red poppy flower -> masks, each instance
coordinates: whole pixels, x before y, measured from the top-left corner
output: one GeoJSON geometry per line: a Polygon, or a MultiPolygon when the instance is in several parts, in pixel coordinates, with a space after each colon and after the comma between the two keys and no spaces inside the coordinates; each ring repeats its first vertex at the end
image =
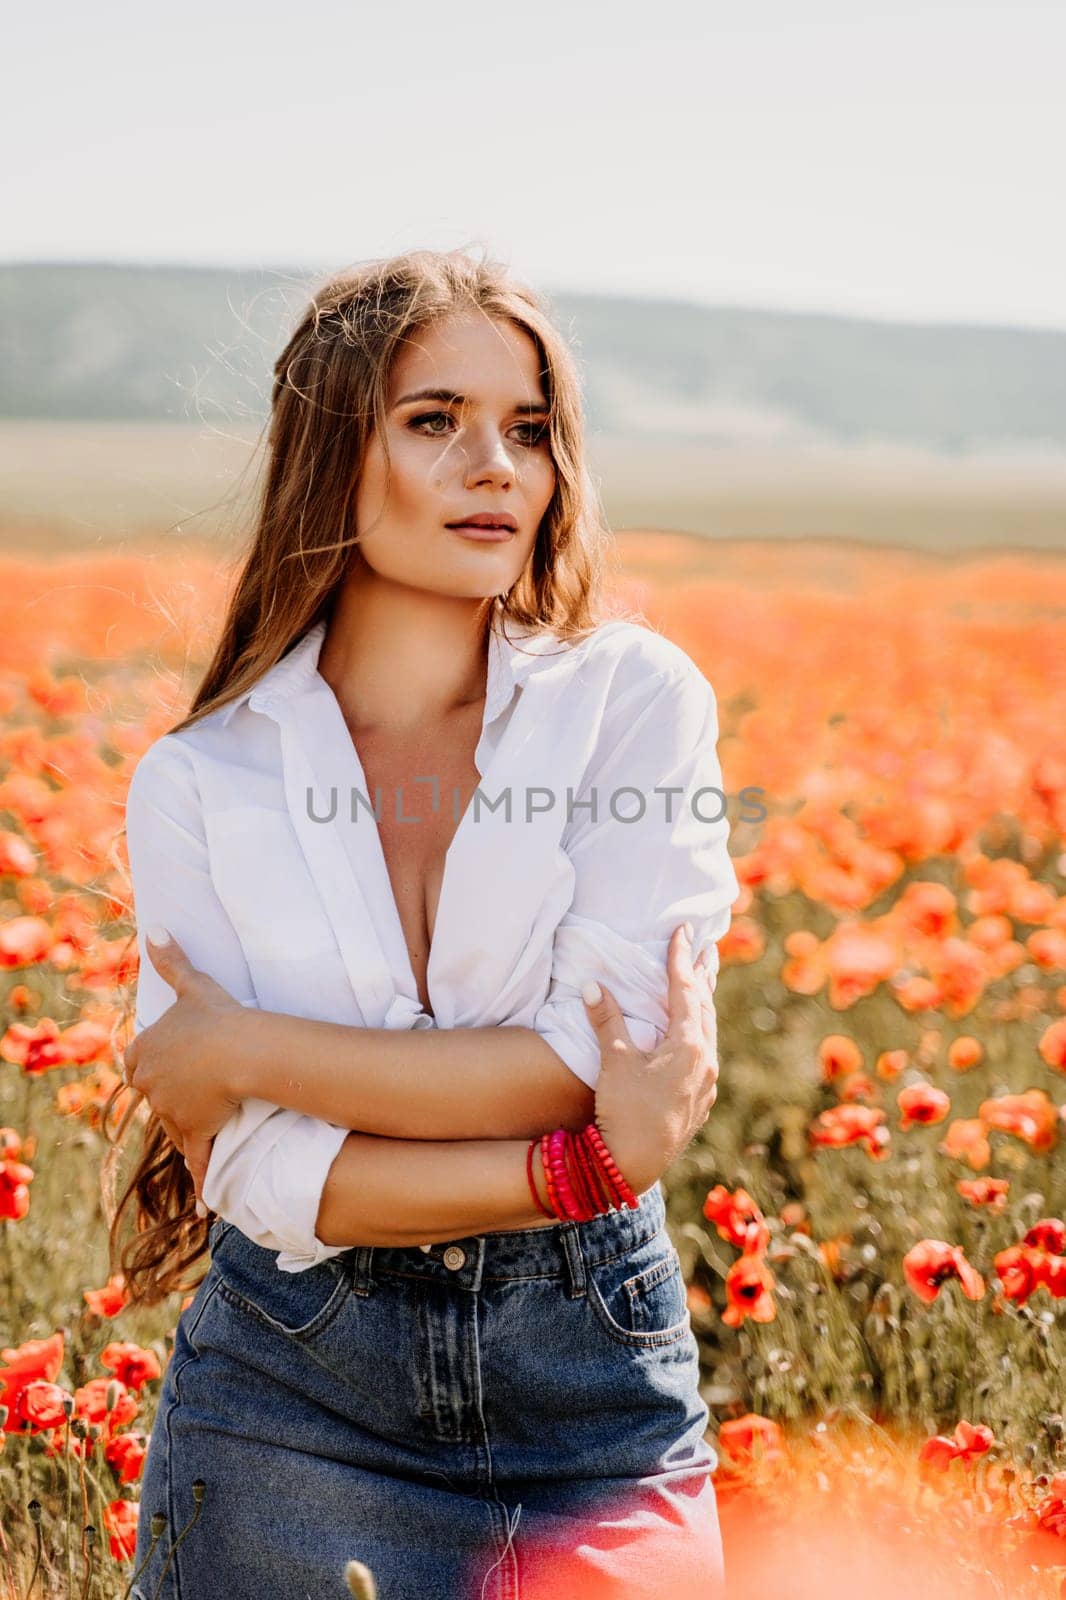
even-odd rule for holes
{"type": "Polygon", "coordinates": [[[973,1036],[964,1035],[956,1038],[948,1047],[947,1057],[949,1065],[956,1071],[961,1073],[970,1070],[982,1060],[984,1053],[983,1045],[973,1036]]]}
{"type": "Polygon", "coordinates": [[[762,1211],[743,1187],[731,1192],[720,1183],[708,1192],[702,1209],[704,1217],[714,1224],[720,1237],[740,1249],[744,1246],[747,1229],[751,1224],[762,1220],[762,1211]]]}
{"type": "Polygon", "coordinates": [[[1023,1243],[1061,1257],[1066,1251],[1066,1224],[1055,1218],[1045,1218],[1039,1220],[1029,1229],[1024,1237],[1023,1243]]]}
{"type": "Polygon", "coordinates": [[[26,1341],[20,1347],[0,1349],[0,1356],[5,1364],[0,1370],[0,1406],[7,1407],[8,1415],[4,1425],[5,1431],[15,1431],[19,1428],[18,1413],[19,1397],[27,1385],[37,1381],[54,1382],[60,1371],[64,1356],[64,1336],[60,1331],[46,1339],[26,1341]]]}
{"type": "Polygon", "coordinates": [[[55,942],[54,934],[48,923],[37,917],[24,916],[9,919],[0,930],[0,968],[12,969],[42,962],[46,959],[55,942]]]}
{"type": "Polygon", "coordinates": [[[970,1180],[964,1179],[956,1180],[956,1191],[974,1206],[983,1206],[997,1214],[1005,1208],[1010,1188],[1010,1180],[983,1177],[970,1180]]]}
{"type": "Polygon", "coordinates": [[[117,1433],[105,1446],[105,1457],[108,1462],[119,1474],[119,1481],[123,1484],[136,1481],[142,1472],[147,1450],[147,1435],[141,1432],[130,1432],[117,1433]]]}
{"type": "Polygon", "coordinates": [[[35,1173],[33,1168],[21,1162],[13,1160],[0,1161],[0,1217],[16,1221],[21,1220],[27,1215],[30,1204],[29,1184],[34,1180],[35,1173]]]}
{"type": "Polygon", "coordinates": [[[18,1410],[21,1420],[29,1426],[31,1432],[64,1427],[68,1419],[64,1406],[68,1402],[72,1407],[75,1399],[67,1390],[54,1383],[36,1380],[26,1385],[20,1393],[18,1410]]]}
{"type": "Polygon", "coordinates": [[[742,1254],[727,1273],[725,1283],[727,1306],[722,1315],[722,1320],[731,1327],[739,1327],[747,1317],[758,1323],[768,1323],[776,1318],[776,1306],[771,1293],[777,1281],[760,1253],[742,1254]]]}
{"type": "Polygon", "coordinates": [[[875,1065],[875,1070],[878,1076],[888,1081],[893,1081],[898,1078],[910,1063],[910,1057],[907,1051],[900,1049],[881,1052],[878,1056],[875,1065]]]}
{"type": "Polygon", "coordinates": [[[885,1115],[884,1109],[858,1104],[840,1104],[821,1112],[810,1125],[809,1138],[813,1147],[840,1148],[852,1145],[862,1145],[873,1159],[882,1159],[888,1154],[889,1130],[883,1126],[885,1115]]]}
{"type": "Polygon", "coordinates": [[[981,1118],[965,1119],[956,1118],[949,1124],[944,1138],[938,1145],[938,1151],[952,1158],[965,1160],[972,1170],[979,1171],[988,1165],[991,1159],[991,1148],[988,1138],[986,1125],[981,1118]]]}
{"type": "Polygon", "coordinates": [[[937,1436],[926,1440],[919,1453],[919,1459],[947,1471],[952,1460],[959,1459],[966,1462],[988,1451],[995,1442],[994,1434],[990,1428],[984,1425],[975,1425],[963,1420],[958,1423],[953,1437],[937,1436]]]}
{"type": "Polygon", "coordinates": [[[1058,1109],[1043,1090],[1035,1089],[1019,1094],[1009,1094],[986,1100],[979,1106],[979,1116],[989,1127],[1015,1136],[1027,1143],[1034,1152],[1046,1152],[1055,1146],[1058,1130],[1058,1109]]]}
{"type": "Polygon", "coordinates": [[[139,1506],[136,1502],[119,1499],[111,1502],[105,1507],[103,1520],[109,1534],[110,1552],[114,1560],[131,1560],[135,1552],[139,1506]]]}
{"type": "Polygon", "coordinates": [[[903,1088],[896,1097],[901,1114],[900,1128],[904,1131],[917,1124],[927,1125],[942,1122],[951,1108],[951,1100],[945,1092],[927,1083],[921,1083],[903,1088]]]}
{"type": "Polygon", "coordinates": [[[110,1276],[108,1282],[103,1288],[83,1291],[83,1297],[90,1310],[98,1316],[109,1318],[116,1316],[128,1303],[129,1297],[123,1273],[110,1276]]]}
{"type": "Polygon", "coordinates": [[[119,1379],[101,1377],[90,1381],[76,1390],[77,1414],[89,1422],[103,1425],[109,1438],[120,1428],[135,1418],[139,1409],[139,1403],[135,1395],[130,1393],[119,1379]],[[116,1402],[109,1413],[107,1409],[107,1391],[112,1384],[117,1384],[118,1394],[116,1402]]]}
{"type": "Polygon", "coordinates": [[[1066,1016],[1053,1022],[1045,1029],[1038,1042],[1038,1051],[1045,1062],[1054,1069],[1066,1072],[1066,1016]]]}
{"type": "Polygon", "coordinates": [[[1006,1298],[1019,1304],[1024,1304],[1041,1282],[1043,1253],[1024,1245],[1015,1245],[998,1252],[994,1258],[995,1272],[1003,1287],[1003,1293],[1006,1298]]]}
{"type": "Polygon", "coordinates": [[[129,1389],[140,1390],[147,1381],[157,1379],[161,1376],[161,1365],[155,1353],[132,1342],[114,1342],[107,1345],[100,1356],[101,1364],[113,1372],[129,1389]]]}
{"type": "Polygon", "coordinates": [[[863,1066],[863,1058],[861,1050],[854,1040],[844,1035],[832,1034],[824,1037],[818,1049],[818,1058],[823,1082],[831,1082],[840,1077],[858,1071],[863,1066]]]}
{"type": "Polygon", "coordinates": [[[909,1287],[929,1304],[935,1300],[943,1283],[953,1278],[957,1279],[966,1297],[975,1300],[983,1297],[985,1290],[984,1279],[967,1260],[961,1248],[938,1240],[925,1239],[916,1244],[903,1258],[903,1272],[909,1287]]]}
{"type": "Polygon", "coordinates": [[[718,1442],[736,1466],[760,1460],[782,1460],[787,1453],[783,1431],[777,1422],[754,1413],[749,1413],[741,1417],[724,1421],[719,1425],[718,1442]]]}

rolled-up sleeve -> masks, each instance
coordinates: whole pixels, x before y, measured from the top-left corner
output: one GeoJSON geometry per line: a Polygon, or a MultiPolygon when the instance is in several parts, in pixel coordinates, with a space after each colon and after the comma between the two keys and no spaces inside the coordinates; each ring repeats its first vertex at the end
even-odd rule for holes
{"type": "Polygon", "coordinates": [[[562,839],[575,873],[573,900],[555,932],[550,989],[532,1025],[579,1078],[594,1089],[600,1072],[600,1049],[579,991],[588,980],[601,981],[617,999],[635,1045],[649,1052],[663,1039],[668,1024],[666,954],[673,929],[687,918],[694,928],[693,957],[707,949],[710,975],[716,983],[719,966],[717,943],[728,930],[739,885],[728,851],[729,827],[717,749],[718,725],[715,692],[688,658],[669,675],[631,687],[607,713],[580,792],[572,797],[572,816],[562,839]]]}
{"type": "MultiPolygon", "coordinates": [[[[200,797],[191,754],[166,734],[146,751],[133,772],[126,800],[126,836],[137,929],[139,964],[134,1034],[153,1024],[176,1000],[175,993],[156,971],[147,952],[146,929],[154,923],[165,925],[198,969],[207,973],[245,1007],[257,1004],[251,976],[238,936],[212,884],[200,797]]],[[[349,1130],[259,1099],[247,1099],[216,1135],[203,1187],[205,1204],[266,1249],[278,1252],[277,1267],[286,1271],[301,1271],[346,1248],[323,1244],[314,1233],[325,1180],[349,1130]]]]}

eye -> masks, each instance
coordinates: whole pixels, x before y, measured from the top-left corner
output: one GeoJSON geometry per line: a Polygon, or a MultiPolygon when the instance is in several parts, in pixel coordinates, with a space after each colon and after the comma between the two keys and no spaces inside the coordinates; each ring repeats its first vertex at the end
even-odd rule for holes
{"type": "Polygon", "coordinates": [[[451,420],[449,413],[440,410],[419,415],[410,419],[409,426],[413,430],[420,431],[424,423],[438,419],[451,420]]]}
{"type": "MultiPolygon", "coordinates": [[[[439,420],[448,423],[453,420],[449,412],[438,410],[413,416],[407,424],[413,431],[420,432],[429,437],[442,437],[447,430],[442,428],[425,428],[425,424],[433,423],[439,420]]],[[[548,422],[523,421],[516,424],[517,428],[527,430],[527,436],[519,441],[527,446],[534,447],[549,440],[548,422]]]]}
{"type": "Polygon", "coordinates": [[[549,435],[548,422],[526,422],[518,424],[518,426],[530,430],[530,436],[524,442],[532,447],[548,441],[549,435]]]}

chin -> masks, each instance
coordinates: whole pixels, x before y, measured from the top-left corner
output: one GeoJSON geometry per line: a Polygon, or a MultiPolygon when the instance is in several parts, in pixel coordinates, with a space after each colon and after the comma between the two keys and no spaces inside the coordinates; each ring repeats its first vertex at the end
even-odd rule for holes
{"type": "Polygon", "coordinates": [[[472,598],[489,598],[506,592],[517,582],[525,568],[515,569],[513,561],[503,562],[490,559],[474,563],[464,562],[458,569],[454,568],[446,578],[442,576],[441,588],[454,593],[461,593],[472,598]]]}
{"type": "Polygon", "coordinates": [[[437,578],[424,578],[406,577],[393,580],[404,584],[409,588],[438,595],[471,600],[489,600],[506,593],[518,579],[509,573],[493,575],[487,572],[479,577],[458,573],[448,576],[442,575],[437,578]]]}

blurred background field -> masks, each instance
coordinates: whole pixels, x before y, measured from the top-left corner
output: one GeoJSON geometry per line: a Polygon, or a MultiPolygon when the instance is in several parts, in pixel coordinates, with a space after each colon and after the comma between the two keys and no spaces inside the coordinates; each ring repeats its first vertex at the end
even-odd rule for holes
{"type": "MultiPolygon", "coordinates": [[[[612,527],[680,530],[719,539],[832,540],[889,543],[944,553],[988,547],[1066,549],[1066,331],[903,323],[556,291],[548,296],[583,369],[591,464],[612,527]]],[[[255,446],[265,418],[270,365],[313,277],[305,272],[54,264],[0,266],[0,534],[4,546],[30,552],[113,546],[115,538],[226,545],[245,523],[255,488],[255,446]]]]}
{"type": "MultiPolygon", "coordinates": [[[[1066,455],[998,453],[951,459],[908,446],[812,447],[718,446],[602,435],[591,439],[590,462],[613,527],[690,531],[713,538],[891,543],[949,555],[972,547],[1061,550],[1066,546],[1066,455]]],[[[255,430],[152,423],[32,421],[0,421],[0,538],[5,549],[44,554],[111,546],[224,545],[238,530],[254,484],[255,430]]]]}

